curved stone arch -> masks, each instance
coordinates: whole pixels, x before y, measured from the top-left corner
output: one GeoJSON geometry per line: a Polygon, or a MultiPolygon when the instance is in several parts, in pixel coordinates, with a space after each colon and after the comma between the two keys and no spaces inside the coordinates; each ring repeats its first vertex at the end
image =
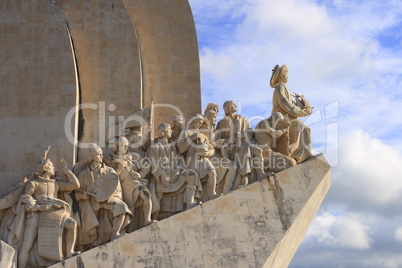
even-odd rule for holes
{"type": "MultiPolygon", "coordinates": [[[[117,122],[120,115],[125,115],[142,108],[141,80],[141,68],[138,43],[132,22],[122,1],[100,0],[90,0],[86,1],[76,0],[58,0],[59,5],[66,19],[69,26],[76,54],[80,83],[80,103],[96,105],[96,108],[81,109],[80,143],[97,143],[105,148],[106,132],[108,126],[117,122]]],[[[79,149],[79,159],[86,159],[86,150],[79,149]]]]}
{"type": "MultiPolygon", "coordinates": [[[[133,0],[122,0],[133,22],[139,43],[143,73],[143,107],[150,106],[152,102],[158,104],[166,104],[173,105],[181,109],[186,118],[201,111],[200,76],[198,45],[194,20],[188,0],[155,0],[151,1],[133,0]]],[[[174,110],[167,108],[158,108],[154,113],[154,128],[160,123],[171,122],[171,116],[175,114],[174,110]]]]}

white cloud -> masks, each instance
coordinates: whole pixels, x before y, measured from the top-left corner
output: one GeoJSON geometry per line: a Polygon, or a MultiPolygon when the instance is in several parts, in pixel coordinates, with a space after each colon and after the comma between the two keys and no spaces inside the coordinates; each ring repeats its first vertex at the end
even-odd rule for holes
{"type": "Polygon", "coordinates": [[[340,202],[347,204],[351,207],[356,206],[361,208],[365,207],[368,208],[373,205],[378,207],[386,205],[390,207],[402,205],[401,199],[402,187],[402,182],[400,175],[402,172],[402,157],[401,153],[377,139],[371,138],[369,134],[363,131],[354,131],[341,139],[340,143],[339,154],[340,161],[338,166],[333,173],[333,185],[331,191],[331,200],[335,202],[340,202]]]}
{"type": "Polygon", "coordinates": [[[345,215],[335,216],[328,213],[325,213],[316,217],[311,228],[309,230],[307,237],[309,236],[315,238],[318,242],[330,247],[335,248],[347,249],[364,250],[370,249],[372,241],[369,235],[370,231],[370,227],[364,224],[364,219],[360,218],[355,215],[345,215]]]}
{"type": "Polygon", "coordinates": [[[394,235],[395,233],[395,237],[396,241],[400,242],[401,244],[402,242],[402,227],[400,227],[396,229],[394,235]]]}

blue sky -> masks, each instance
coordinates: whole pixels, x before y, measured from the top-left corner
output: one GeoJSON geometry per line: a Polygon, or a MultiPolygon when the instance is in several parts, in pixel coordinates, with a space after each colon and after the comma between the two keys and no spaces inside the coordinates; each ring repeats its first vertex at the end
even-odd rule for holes
{"type": "Polygon", "coordinates": [[[348,0],[283,0],[279,1],[269,0],[189,0],[195,19],[199,42],[202,84],[202,102],[204,108],[208,102],[215,102],[221,105],[230,98],[239,103],[241,113],[256,123],[262,118],[270,116],[272,92],[269,83],[272,68],[277,64],[289,66],[289,89],[305,96],[315,108],[315,113],[305,120],[313,131],[314,150],[325,154],[333,168],[332,186],[289,267],[402,267],[402,115],[402,11],[402,0],[368,0],[364,1],[348,0]]]}

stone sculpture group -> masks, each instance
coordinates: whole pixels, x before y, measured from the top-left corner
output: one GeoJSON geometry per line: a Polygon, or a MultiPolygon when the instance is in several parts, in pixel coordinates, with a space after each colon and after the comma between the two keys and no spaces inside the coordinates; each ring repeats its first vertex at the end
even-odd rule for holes
{"type": "Polygon", "coordinates": [[[151,141],[144,141],[140,131],[116,138],[113,154],[105,154],[97,144],[90,144],[89,158],[74,165],[72,170],[67,169],[67,163],[61,158],[61,171],[55,171],[53,164],[47,157],[50,146],[45,152],[35,173],[0,198],[1,224],[0,228],[1,252],[5,252],[4,247],[11,247],[15,252],[8,265],[12,267],[47,266],[118,238],[128,233],[218,197],[236,189],[266,178],[273,172],[278,172],[302,162],[311,157],[311,131],[299,118],[312,114],[312,108],[304,97],[295,93],[293,101],[287,88],[288,68],[284,65],[273,69],[270,85],[274,88],[272,116],[258,123],[254,131],[246,118],[236,113],[237,108],[234,101],[227,101],[222,105],[226,116],[216,124],[219,105],[214,103],[208,104],[203,115],[197,114],[191,117],[186,124],[181,116],[174,116],[172,126],[166,122],[157,126],[157,138],[151,141]]]}

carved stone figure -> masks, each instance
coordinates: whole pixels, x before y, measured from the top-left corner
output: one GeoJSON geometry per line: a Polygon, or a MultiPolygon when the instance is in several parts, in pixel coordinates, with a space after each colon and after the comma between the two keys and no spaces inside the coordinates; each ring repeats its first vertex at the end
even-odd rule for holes
{"type": "Polygon", "coordinates": [[[215,128],[217,113],[215,110],[206,110],[204,116],[204,120],[203,124],[201,128],[202,133],[206,135],[215,149],[215,155],[210,159],[215,168],[217,174],[216,191],[219,195],[220,193],[227,194],[231,190],[235,179],[236,178],[237,166],[234,162],[227,158],[222,155],[227,155],[227,153],[222,153],[222,149],[223,151],[227,147],[223,147],[225,139],[215,140],[215,128]]]}
{"type": "Polygon", "coordinates": [[[101,148],[93,143],[89,150],[90,154],[89,162],[81,172],[79,172],[78,179],[81,185],[79,190],[74,193],[79,207],[80,225],[77,246],[84,249],[88,249],[115,239],[125,234],[123,230],[129,223],[132,217],[132,213],[122,199],[123,198],[121,186],[117,175],[113,168],[106,166],[103,162],[103,156],[101,148]]]}
{"type": "Polygon", "coordinates": [[[215,126],[216,122],[217,114],[214,110],[206,110],[203,116],[203,122],[200,128],[200,131],[205,135],[206,135],[210,142],[214,147],[217,146],[213,143],[215,143],[215,135],[214,130],[215,132],[215,126]]]}
{"type": "Polygon", "coordinates": [[[19,200],[24,191],[25,186],[28,179],[26,176],[23,180],[14,187],[8,190],[0,199],[0,220],[1,224],[0,229],[0,250],[1,254],[0,259],[0,267],[16,268],[18,263],[18,252],[23,240],[23,227],[26,212],[23,204],[19,200]]]}
{"type": "Polygon", "coordinates": [[[280,112],[274,112],[269,118],[258,123],[255,129],[255,136],[257,143],[263,151],[263,156],[265,161],[264,165],[266,169],[273,172],[277,172],[293,166],[297,164],[293,158],[289,157],[290,153],[289,146],[289,132],[290,122],[287,116],[283,116],[280,112]]]}
{"type": "Polygon", "coordinates": [[[219,112],[219,105],[215,103],[208,103],[204,111],[204,115],[205,113],[206,115],[207,111],[211,110],[217,113],[216,114],[220,113],[219,112]]]}
{"type": "MultiPolygon", "coordinates": [[[[136,158],[133,162],[132,156],[127,153],[129,145],[129,141],[124,137],[119,137],[115,144],[115,151],[113,157],[112,163],[120,180],[122,188],[124,202],[127,204],[130,210],[138,220],[141,216],[134,213],[136,208],[143,211],[143,220],[137,225],[142,226],[147,226],[156,221],[151,221],[151,212],[155,213],[158,209],[158,204],[155,205],[156,211],[153,208],[153,204],[151,194],[147,187],[149,181],[145,178],[151,169],[149,163],[145,161],[141,161],[141,158],[136,158]]],[[[134,231],[136,228],[129,228],[128,232],[134,231]]],[[[130,227],[135,227],[130,224],[130,227]]]]}
{"type": "Polygon", "coordinates": [[[160,207],[159,220],[176,213],[193,207],[200,203],[198,201],[202,195],[202,189],[199,177],[195,171],[190,169],[186,169],[184,160],[178,152],[174,143],[169,143],[172,131],[169,124],[165,123],[158,126],[158,136],[148,150],[147,155],[151,164],[151,171],[153,176],[149,184],[154,184],[154,187],[148,187],[155,189],[156,195],[159,201],[160,207]]]}
{"type": "Polygon", "coordinates": [[[234,101],[229,100],[224,103],[223,107],[225,111],[225,117],[218,122],[216,137],[225,139],[224,153],[225,151],[229,159],[235,162],[238,168],[237,176],[232,187],[236,188],[241,185],[245,186],[248,182],[249,176],[245,177],[248,174],[253,174],[253,180],[266,178],[267,174],[264,172],[262,155],[262,150],[253,143],[254,139],[253,131],[249,122],[247,119],[239,114],[235,114],[237,108],[234,101]]]}
{"type": "Polygon", "coordinates": [[[288,115],[291,123],[289,130],[289,143],[290,157],[295,159],[298,163],[302,162],[312,156],[311,147],[311,129],[303,123],[298,117],[305,117],[312,113],[312,108],[305,98],[301,95],[295,93],[296,102],[291,99],[291,96],[286,86],[288,79],[288,68],[285,64],[280,68],[277,64],[272,72],[272,75],[270,81],[270,85],[274,90],[272,102],[273,108],[271,113],[279,112],[284,115],[288,115]]]}
{"type": "Polygon", "coordinates": [[[189,168],[196,171],[203,185],[203,189],[207,190],[203,196],[203,201],[211,200],[217,197],[216,190],[217,175],[214,167],[209,158],[213,156],[215,151],[206,135],[200,132],[200,127],[202,126],[204,119],[201,115],[197,114],[190,119],[188,130],[184,131],[183,138],[178,141],[179,152],[185,155],[186,162],[189,168]]]}
{"type": "Polygon", "coordinates": [[[176,115],[172,116],[172,118],[173,123],[171,128],[172,130],[172,134],[170,140],[171,141],[177,141],[180,137],[181,139],[181,134],[184,130],[185,129],[185,125],[183,117],[180,115],[176,115]]]}
{"type": "Polygon", "coordinates": [[[128,139],[129,143],[128,152],[130,153],[134,153],[138,154],[141,158],[145,157],[145,155],[147,148],[146,143],[143,139],[142,135],[140,131],[132,131],[130,134],[128,139]]]}
{"type": "Polygon", "coordinates": [[[35,240],[38,244],[38,248],[37,256],[39,265],[46,265],[61,261],[64,255],[62,242],[63,234],[63,229],[66,229],[65,243],[66,249],[65,259],[77,254],[74,250],[76,238],[77,224],[75,220],[70,217],[71,207],[67,202],[58,198],[59,192],[70,192],[79,188],[80,185],[77,178],[71,171],[67,169],[67,165],[63,159],[61,159],[63,172],[69,181],[56,181],[54,177],[55,173],[53,163],[47,157],[50,146],[45,153],[41,162],[39,165],[34,179],[26,183],[24,193],[20,198],[21,204],[25,204],[26,218],[23,239],[18,258],[18,267],[22,268],[27,266],[29,254],[33,247],[35,240]]]}
{"type": "Polygon", "coordinates": [[[251,141],[253,137],[251,125],[247,119],[239,114],[235,114],[237,107],[233,100],[227,100],[223,105],[224,110],[225,114],[224,118],[218,122],[217,129],[217,139],[225,139],[227,145],[233,149],[232,154],[230,158],[234,160],[234,153],[236,153],[236,148],[239,148],[241,144],[241,137],[242,133],[246,133],[246,138],[251,141]]]}

